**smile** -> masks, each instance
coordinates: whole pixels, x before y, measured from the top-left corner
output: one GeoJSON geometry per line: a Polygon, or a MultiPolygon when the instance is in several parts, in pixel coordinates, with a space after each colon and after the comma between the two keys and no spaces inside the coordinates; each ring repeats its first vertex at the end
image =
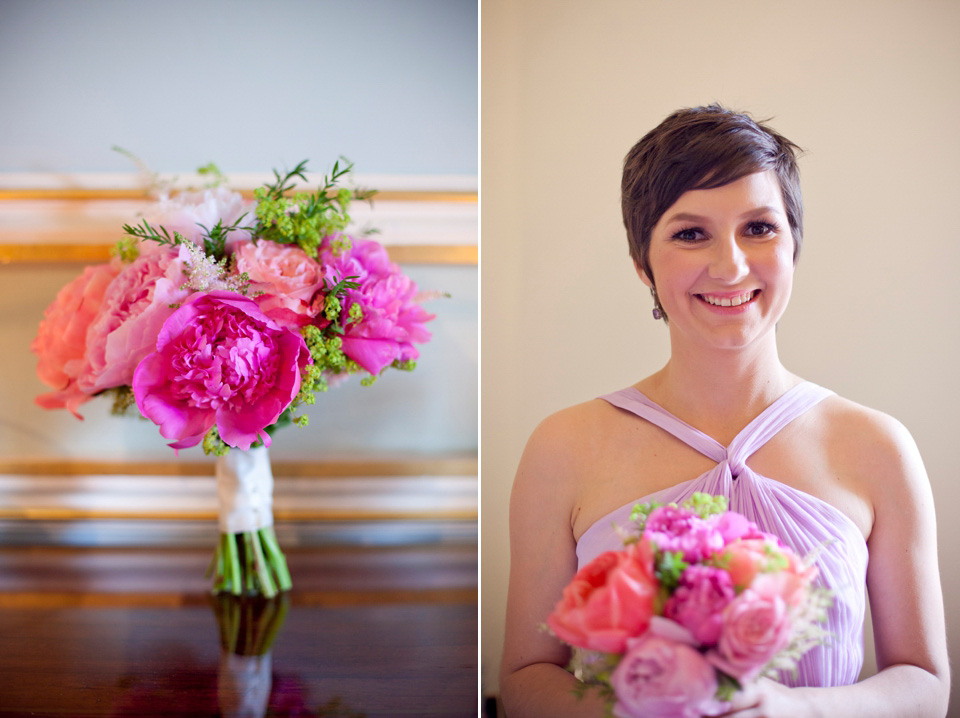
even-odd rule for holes
{"type": "Polygon", "coordinates": [[[715,306],[728,307],[739,306],[750,302],[759,292],[759,290],[754,290],[731,296],[720,296],[708,294],[697,294],[696,296],[707,303],[715,306]]]}

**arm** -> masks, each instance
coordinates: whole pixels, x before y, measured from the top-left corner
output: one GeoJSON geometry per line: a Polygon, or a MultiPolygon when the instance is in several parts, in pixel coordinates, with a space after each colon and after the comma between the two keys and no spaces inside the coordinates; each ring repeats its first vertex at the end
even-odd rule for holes
{"type": "Polygon", "coordinates": [[[871,604],[878,670],[877,674],[852,686],[833,688],[808,688],[788,689],[768,681],[739,696],[729,716],[748,718],[787,716],[843,716],[853,718],[941,718],[946,715],[950,685],[943,606],[937,558],[935,515],[931,490],[917,447],[905,428],[887,416],[872,414],[861,417],[868,423],[856,459],[870,488],[875,521],[868,542],[870,557],[867,580],[871,604]]]}
{"type": "Polygon", "coordinates": [[[538,427],[528,442],[517,472],[511,496],[510,514],[511,564],[506,619],[506,631],[500,681],[502,699],[511,718],[524,718],[530,716],[565,717],[605,715],[602,703],[594,693],[579,701],[572,693],[577,680],[564,669],[570,658],[568,648],[541,627],[576,570],[575,543],[571,526],[576,506],[578,463],[574,432],[569,415],[560,414],[548,419],[538,427]]]}

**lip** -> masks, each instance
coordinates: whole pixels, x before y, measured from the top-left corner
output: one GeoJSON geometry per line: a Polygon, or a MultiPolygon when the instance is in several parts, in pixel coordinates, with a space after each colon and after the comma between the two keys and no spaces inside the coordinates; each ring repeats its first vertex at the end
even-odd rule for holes
{"type": "Polygon", "coordinates": [[[693,295],[700,304],[712,311],[722,314],[739,314],[748,310],[756,301],[760,294],[760,289],[734,291],[697,293],[693,295]],[[705,298],[708,297],[716,302],[730,302],[730,304],[713,303],[705,298]],[[750,298],[744,299],[748,294],[750,298]]]}

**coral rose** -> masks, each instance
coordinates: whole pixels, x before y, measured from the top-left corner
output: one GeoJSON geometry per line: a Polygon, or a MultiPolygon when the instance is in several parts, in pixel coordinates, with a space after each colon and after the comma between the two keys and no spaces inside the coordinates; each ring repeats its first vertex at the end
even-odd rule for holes
{"type": "Polygon", "coordinates": [[[715,670],[699,651],[689,644],[689,637],[681,628],[662,618],[655,617],[649,632],[641,637],[628,640],[626,653],[610,678],[617,700],[613,714],[619,718],[694,718],[717,715],[725,711],[726,705],[715,698],[718,686],[715,670]]]}
{"type": "Polygon", "coordinates": [[[805,571],[796,555],[788,548],[779,544],[775,538],[739,539],[730,543],[714,557],[715,563],[729,573],[735,587],[739,591],[750,586],[757,574],[769,571],[789,571],[796,574],[801,574],[805,571]]]}
{"type": "Polygon", "coordinates": [[[78,406],[91,398],[91,393],[82,389],[78,381],[85,371],[88,329],[96,319],[108,286],[120,270],[119,261],[86,267],[82,275],[62,288],[54,301],[46,310],[38,328],[38,333],[30,348],[38,357],[37,374],[40,379],[56,391],[38,396],[35,403],[44,408],[66,408],[79,418],[78,406]]]}
{"type": "Polygon", "coordinates": [[[637,636],[647,629],[651,618],[658,585],[653,573],[653,552],[649,542],[643,541],[620,551],[609,551],[602,554],[578,571],[571,583],[565,588],[561,599],[546,621],[558,638],[572,645],[586,649],[620,654],[625,650],[627,639],[637,636]]]}
{"type": "Polygon", "coordinates": [[[170,445],[177,449],[195,446],[215,423],[225,444],[246,450],[258,439],[268,446],[271,439],[264,429],[276,421],[299,391],[301,370],[312,360],[300,334],[281,327],[265,315],[253,300],[230,292],[215,291],[196,295],[167,319],[158,336],[156,350],[141,362],[134,373],[133,388],[140,412],[158,425],[163,436],[176,441],[170,445]]]}
{"type": "Polygon", "coordinates": [[[328,285],[333,285],[342,279],[351,278],[360,285],[357,289],[347,289],[343,306],[342,321],[345,326],[342,347],[344,353],[371,374],[377,374],[395,360],[405,361],[418,358],[419,354],[413,343],[421,343],[430,339],[430,333],[422,326],[435,316],[428,313],[416,302],[417,286],[389,258],[385,249],[375,241],[353,239],[351,249],[337,252],[334,248],[338,237],[327,237],[321,245],[319,259],[325,269],[328,285]],[[348,323],[349,312],[356,305],[363,313],[361,321],[348,323]]]}

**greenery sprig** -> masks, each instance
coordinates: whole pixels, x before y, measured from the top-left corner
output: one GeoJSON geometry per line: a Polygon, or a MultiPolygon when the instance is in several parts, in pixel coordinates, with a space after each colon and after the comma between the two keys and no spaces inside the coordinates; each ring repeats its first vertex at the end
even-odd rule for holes
{"type": "Polygon", "coordinates": [[[351,202],[356,199],[369,200],[375,192],[358,189],[337,188],[338,182],[352,171],[354,165],[341,157],[344,163],[335,162],[329,176],[325,175],[318,189],[312,193],[297,193],[292,197],[286,196],[295,186],[294,178],[306,181],[307,160],[302,161],[293,169],[282,175],[274,169],[275,182],[255,190],[254,195],[258,203],[256,211],[258,223],[254,231],[254,236],[283,244],[297,244],[310,256],[315,255],[323,237],[343,233],[350,221],[349,210],[351,202]]]}

